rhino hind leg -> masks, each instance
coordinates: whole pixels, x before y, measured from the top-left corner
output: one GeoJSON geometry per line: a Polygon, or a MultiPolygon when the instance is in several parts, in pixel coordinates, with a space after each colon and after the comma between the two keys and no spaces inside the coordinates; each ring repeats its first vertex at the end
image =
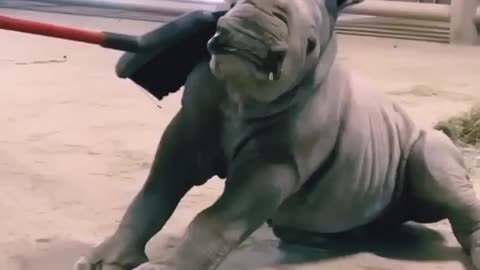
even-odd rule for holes
{"type": "Polygon", "coordinates": [[[472,183],[469,179],[461,152],[445,134],[439,131],[434,130],[424,132],[414,146],[408,158],[406,170],[406,189],[409,196],[415,204],[410,207],[413,221],[421,223],[433,223],[445,218],[449,220],[456,238],[466,252],[472,255],[473,262],[477,269],[480,269],[480,202],[477,198],[472,183]]]}

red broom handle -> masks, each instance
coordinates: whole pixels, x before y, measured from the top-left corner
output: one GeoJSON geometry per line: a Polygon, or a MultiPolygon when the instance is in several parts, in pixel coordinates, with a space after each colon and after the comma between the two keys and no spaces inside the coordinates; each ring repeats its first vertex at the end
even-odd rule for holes
{"type": "Polygon", "coordinates": [[[20,32],[52,37],[69,40],[89,43],[91,44],[104,45],[106,40],[104,32],[99,32],[93,31],[83,30],[75,28],[67,27],[27,20],[14,18],[0,15],[0,29],[10,30],[20,32]]]}

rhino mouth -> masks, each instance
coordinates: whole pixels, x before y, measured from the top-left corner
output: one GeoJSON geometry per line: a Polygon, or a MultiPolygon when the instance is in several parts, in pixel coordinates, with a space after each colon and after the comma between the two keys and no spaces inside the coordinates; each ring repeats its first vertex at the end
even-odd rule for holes
{"type": "Polygon", "coordinates": [[[234,35],[229,33],[217,32],[208,42],[207,47],[210,54],[215,55],[234,55],[247,61],[254,65],[257,72],[261,74],[265,78],[269,80],[278,80],[281,75],[281,69],[286,53],[285,46],[274,46],[276,47],[269,46],[258,40],[250,37],[247,38],[238,34],[234,35]]]}

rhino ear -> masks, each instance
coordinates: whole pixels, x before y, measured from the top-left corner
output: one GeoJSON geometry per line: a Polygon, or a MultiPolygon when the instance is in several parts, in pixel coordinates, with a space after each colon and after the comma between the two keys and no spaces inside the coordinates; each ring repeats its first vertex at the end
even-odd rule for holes
{"type": "Polygon", "coordinates": [[[365,0],[337,0],[337,10],[340,11],[344,9],[346,7],[363,2],[365,0]]]}

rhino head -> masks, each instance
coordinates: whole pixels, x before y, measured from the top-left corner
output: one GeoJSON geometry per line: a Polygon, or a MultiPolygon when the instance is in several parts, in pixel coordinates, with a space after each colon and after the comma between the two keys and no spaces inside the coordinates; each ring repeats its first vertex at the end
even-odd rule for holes
{"type": "Polygon", "coordinates": [[[208,42],[208,49],[211,55],[210,68],[216,77],[226,82],[227,87],[235,89],[259,101],[269,102],[289,90],[295,87],[308,71],[313,69],[320,62],[320,57],[334,30],[335,22],[339,12],[345,7],[363,1],[361,0],[238,0],[233,3],[231,9],[218,21],[216,33],[208,42]]]}

